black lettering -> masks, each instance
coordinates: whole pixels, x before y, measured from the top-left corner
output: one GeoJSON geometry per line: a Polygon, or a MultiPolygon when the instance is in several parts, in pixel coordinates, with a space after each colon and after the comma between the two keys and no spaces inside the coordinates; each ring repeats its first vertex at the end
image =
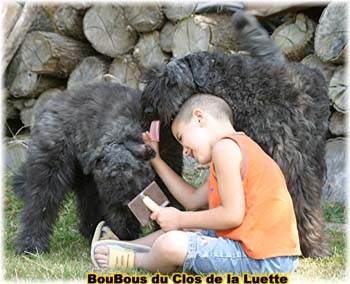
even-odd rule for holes
{"type": "Polygon", "coordinates": [[[172,280],[175,284],[177,284],[181,283],[181,279],[182,275],[181,274],[177,274],[177,273],[173,275],[172,280]]]}
{"type": "Polygon", "coordinates": [[[147,283],[147,276],[143,276],[137,275],[136,276],[132,276],[132,283],[135,284],[143,283],[143,284],[147,283]]]}
{"type": "MultiPolygon", "coordinates": [[[[157,273],[152,276],[151,281],[154,284],[160,284],[158,283],[167,284],[168,282],[168,276],[164,275],[159,274],[161,273],[157,273]]],[[[147,280],[146,278],[146,282],[143,283],[147,283],[147,280]]]]}
{"type": "Polygon", "coordinates": [[[231,273],[227,273],[226,276],[226,280],[227,284],[233,284],[240,283],[240,277],[238,275],[234,275],[231,273]]]}
{"type": "Polygon", "coordinates": [[[155,284],[158,284],[160,282],[159,277],[159,273],[157,273],[151,277],[151,282],[155,284]]]}
{"type": "Polygon", "coordinates": [[[114,274],[114,283],[118,283],[116,284],[120,283],[123,283],[123,275],[121,274],[114,274]]]}
{"type": "Polygon", "coordinates": [[[88,283],[96,283],[96,274],[88,274],[88,283]]]}
{"type": "Polygon", "coordinates": [[[209,273],[211,274],[207,275],[206,279],[205,279],[207,284],[213,284],[214,282],[214,274],[213,273],[209,273]]]}
{"type": "Polygon", "coordinates": [[[260,279],[260,281],[256,283],[268,283],[268,278],[266,276],[262,276],[260,279]]]}
{"type": "Polygon", "coordinates": [[[248,283],[252,283],[250,279],[249,280],[249,275],[245,273],[243,275],[243,283],[248,284],[248,283]]]}
{"type": "Polygon", "coordinates": [[[278,274],[270,274],[269,277],[269,283],[279,283],[279,278],[278,274]]]}
{"type": "Polygon", "coordinates": [[[288,277],[284,276],[281,276],[280,279],[280,283],[288,283],[288,277]]]}
{"type": "Polygon", "coordinates": [[[172,276],[172,281],[176,284],[192,284],[196,283],[197,284],[201,284],[202,282],[202,278],[200,275],[192,276],[194,275],[189,275],[185,273],[174,273],[172,276]]]}
{"type": "Polygon", "coordinates": [[[196,278],[192,276],[188,276],[184,279],[186,284],[186,282],[190,284],[196,283],[195,282],[196,278]]]}
{"type": "Polygon", "coordinates": [[[194,283],[198,284],[201,284],[202,282],[202,277],[198,275],[196,277],[196,282],[194,283]]]}

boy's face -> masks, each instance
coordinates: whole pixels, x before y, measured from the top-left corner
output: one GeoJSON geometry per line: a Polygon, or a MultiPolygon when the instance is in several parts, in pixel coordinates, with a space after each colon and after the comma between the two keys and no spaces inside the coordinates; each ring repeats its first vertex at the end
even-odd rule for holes
{"type": "Polygon", "coordinates": [[[209,163],[211,160],[211,138],[207,130],[205,122],[205,117],[193,115],[189,122],[179,121],[175,118],[175,119],[171,127],[173,135],[177,140],[183,147],[183,153],[185,156],[189,156],[195,159],[198,163],[203,164],[209,163]]]}

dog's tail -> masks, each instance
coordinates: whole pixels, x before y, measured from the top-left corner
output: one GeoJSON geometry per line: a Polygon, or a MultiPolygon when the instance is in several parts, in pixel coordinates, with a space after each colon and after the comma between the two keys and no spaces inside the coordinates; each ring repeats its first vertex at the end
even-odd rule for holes
{"type": "Polygon", "coordinates": [[[239,45],[241,49],[249,52],[254,58],[258,58],[267,62],[272,63],[278,64],[282,64],[286,62],[286,58],[281,51],[270,37],[268,33],[260,24],[255,17],[251,16],[246,13],[241,11],[237,11],[232,17],[232,26],[236,35],[239,45]]]}
{"type": "Polygon", "coordinates": [[[12,187],[13,191],[17,198],[24,200],[26,199],[26,171],[25,162],[18,170],[16,174],[13,176],[12,183],[12,187]]]}

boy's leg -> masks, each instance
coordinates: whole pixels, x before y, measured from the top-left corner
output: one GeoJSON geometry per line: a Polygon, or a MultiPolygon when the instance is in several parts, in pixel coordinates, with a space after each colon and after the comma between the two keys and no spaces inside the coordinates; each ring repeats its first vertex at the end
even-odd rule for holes
{"type": "Polygon", "coordinates": [[[144,237],[142,237],[131,241],[129,242],[134,243],[146,246],[152,247],[154,243],[160,236],[164,234],[165,233],[161,230],[156,230],[158,231],[153,232],[150,234],[144,237]]]}
{"type": "MultiPolygon", "coordinates": [[[[188,242],[186,233],[182,231],[171,231],[160,235],[154,242],[150,253],[136,253],[134,266],[148,270],[152,272],[160,271],[162,273],[167,273],[176,271],[178,267],[182,266],[187,256],[187,248],[188,242]]],[[[101,245],[96,247],[95,252],[95,258],[96,260],[102,268],[109,268],[108,260],[109,248],[101,245]]]]}
{"type": "Polygon", "coordinates": [[[173,272],[183,265],[187,255],[187,234],[182,231],[170,231],[160,236],[153,244],[152,249],[150,253],[140,253],[136,254],[135,263],[135,267],[142,268],[152,272],[160,271],[162,273],[168,273],[173,272]]]}

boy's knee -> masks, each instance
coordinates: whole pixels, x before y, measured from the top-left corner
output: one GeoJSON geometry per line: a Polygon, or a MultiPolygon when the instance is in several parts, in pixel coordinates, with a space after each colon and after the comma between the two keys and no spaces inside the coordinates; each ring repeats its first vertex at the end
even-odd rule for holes
{"type": "Polygon", "coordinates": [[[154,244],[153,248],[158,250],[162,255],[168,256],[174,259],[174,258],[181,259],[186,257],[187,253],[187,236],[185,232],[179,231],[169,231],[158,238],[156,242],[154,244]]]}

